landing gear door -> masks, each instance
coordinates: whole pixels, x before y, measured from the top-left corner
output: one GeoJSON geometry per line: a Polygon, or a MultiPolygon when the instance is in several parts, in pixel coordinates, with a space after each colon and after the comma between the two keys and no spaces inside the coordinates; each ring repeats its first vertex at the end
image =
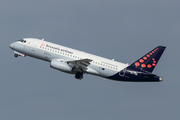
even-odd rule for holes
{"type": "Polygon", "coordinates": [[[119,75],[123,77],[124,76],[126,72],[126,68],[125,68],[119,72],[119,75]]]}

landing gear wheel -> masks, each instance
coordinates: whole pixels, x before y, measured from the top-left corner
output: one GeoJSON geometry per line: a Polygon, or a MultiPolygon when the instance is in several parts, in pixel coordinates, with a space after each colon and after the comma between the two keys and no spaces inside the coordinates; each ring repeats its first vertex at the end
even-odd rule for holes
{"type": "Polygon", "coordinates": [[[13,54],[15,55],[13,56],[17,58],[19,56],[17,54],[13,54]]]}
{"type": "Polygon", "coordinates": [[[83,77],[83,72],[77,72],[75,76],[75,78],[81,80],[83,77]]]}

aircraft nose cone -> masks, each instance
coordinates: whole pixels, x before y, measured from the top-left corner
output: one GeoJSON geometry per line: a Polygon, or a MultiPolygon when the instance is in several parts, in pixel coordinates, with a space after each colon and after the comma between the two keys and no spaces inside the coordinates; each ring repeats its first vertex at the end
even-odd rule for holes
{"type": "Polygon", "coordinates": [[[14,46],[14,45],[12,42],[9,46],[12,50],[14,46]]]}

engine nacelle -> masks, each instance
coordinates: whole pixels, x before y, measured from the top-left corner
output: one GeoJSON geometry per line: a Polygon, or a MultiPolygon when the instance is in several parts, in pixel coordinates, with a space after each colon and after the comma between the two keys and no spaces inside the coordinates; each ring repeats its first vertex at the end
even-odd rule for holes
{"type": "Polygon", "coordinates": [[[72,67],[70,66],[66,63],[60,60],[52,60],[50,66],[51,67],[58,70],[69,73],[73,72],[72,71],[72,67]]]}

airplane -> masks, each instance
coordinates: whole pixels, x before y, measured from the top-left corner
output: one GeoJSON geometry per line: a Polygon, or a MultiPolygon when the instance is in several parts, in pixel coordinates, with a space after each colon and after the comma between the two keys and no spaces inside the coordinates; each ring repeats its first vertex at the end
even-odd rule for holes
{"type": "Polygon", "coordinates": [[[80,80],[82,79],[84,74],[89,74],[102,77],[106,79],[106,78],[112,80],[120,81],[133,82],[159,82],[163,81],[162,77],[160,77],[157,75],[152,73],[166,47],[164,46],[158,46],[131,64],[126,64],[119,62],[118,62],[113,59],[112,60],[95,55],[80,51],[60,45],[49,42],[44,40],[45,39],[29,38],[24,38],[10,44],[9,46],[13,51],[14,49],[14,57],[22,56],[24,57],[28,56],[49,62],[50,62],[50,67],[57,70],[75,75],[75,78],[80,80]]]}

